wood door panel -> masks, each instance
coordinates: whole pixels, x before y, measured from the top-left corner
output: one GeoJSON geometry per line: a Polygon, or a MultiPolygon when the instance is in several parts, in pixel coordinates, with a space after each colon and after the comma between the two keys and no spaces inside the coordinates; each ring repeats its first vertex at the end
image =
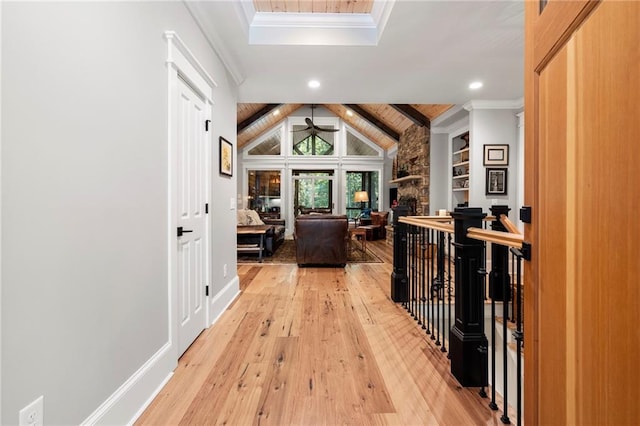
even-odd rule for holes
{"type": "Polygon", "coordinates": [[[640,86],[640,1],[602,1],[562,6],[552,1],[540,16],[533,16],[532,7],[528,5],[527,88],[527,124],[533,126],[527,132],[527,166],[533,177],[526,180],[528,198],[534,206],[534,220],[526,235],[536,244],[529,275],[525,282],[534,300],[527,301],[525,317],[534,321],[526,326],[533,333],[533,341],[527,340],[526,374],[536,376],[526,380],[536,388],[525,393],[527,423],[538,424],[637,424],[640,413],[640,356],[640,330],[637,319],[640,308],[640,262],[637,255],[637,240],[640,235],[640,221],[636,218],[640,202],[637,187],[640,182],[640,144],[636,143],[640,109],[637,99],[640,86]],[[565,16],[553,16],[554,11],[564,10],[565,16]],[[544,28],[555,19],[558,26],[544,28]]]}
{"type": "MultiPolygon", "coordinates": [[[[540,380],[549,388],[537,396],[542,407],[554,407],[557,400],[564,399],[566,392],[566,327],[557,325],[566,323],[566,290],[564,283],[566,272],[566,240],[567,226],[565,213],[567,208],[566,141],[567,132],[566,125],[567,103],[566,83],[567,65],[567,53],[565,48],[557,55],[540,76],[539,81],[539,102],[540,106],[539,129],[539,155],[541,164],[545,165],[540,171],[538,178],[540,197],[540,209],[538,219],[540,232],[539,239],[552,250],[541,251],[538,267],[538,308],[541,319],[538,329],[539,356],[542,361],[539,368],[540,380]]],[[[566,412],[560,404],[556,409],[542,412],[539,419],[541,424],[565,424],[566,412]]]]}
{"type": "Polygon", "coordinates": [[[637,96],[640,92],[639,72],[640,68],[640,4],[636,2],[604,2],[575,35],[576,64],[575,68],[577,149],[576,156],[576,267],[576,419],[577,423],[637,424],[640,413],[638,384],[640,380],[640,334],[637,318],[640,308],[640,292],[637,280],[640,274],[637,246],[640,228],[637,216],[639,201],[637,186],[640,182],[640,149],[637,140],[637,129],[640,112],[637,96]]]}

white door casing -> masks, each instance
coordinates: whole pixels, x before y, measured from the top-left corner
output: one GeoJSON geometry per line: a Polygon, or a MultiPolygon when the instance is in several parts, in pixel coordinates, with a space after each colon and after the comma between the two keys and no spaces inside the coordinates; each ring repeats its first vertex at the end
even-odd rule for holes
{"type": "Polygon", "coordinates": [[[178,311],[178,343],[179,355],[184,352],[206,326],[205,290],[206,282],[206,239],[205,191],[206,185],[205,156],[206,137],[205,126],[206,114],[204,101],[179,77],[178,82],[178,104],[177,129],[178,133],[177,146],[177,225],[183,229],[183,235],[177,237],[178,311]]]}
{"type": "MultiPolygon", "coordinates": [[[[168,228],[168,310],[169,314],[168,331],[169,342],[176,365],[178,359],[193,340],[209,321],[209,297],[205,296],[205,286],[210,284],[211,271],[210,252],[210,226],[208,215],[204,214],[205,204],[210,203],[211,189],[209,182],[211,175],[211,132],[205,132],[205,121],[210,120],[213,102],[213,90],[217,85],[180,37],[173,31],[165,31],[164,36],[167,41],[168,101],[168,228]],[[184,197],[188,196],[189,191],[183,191],[181,179],[180,139],[183,132],[179,124],[180,119],[186,123],[184,109],[189,103],[184,98],[194,98],[191,114],[200,116],[193,127],[201,130],[200,161],[196,166],[203,168],[198,172],[201,185],[197,192],[203,196],[197,208],[185,208],[184,197]],[[177,226],[194,231],[177,238],[177,226]],[[202,281],[200,290],[195,292],[188,282],[202,281]],[[197,258],[201,263],[197,269],[203,280],[193,275],[197,258]],[[200,222],[192,220],[194,216],[204,216],[200,222]],[[184,277],[185,286],[180,285],[180,277],[184,277]],[[195,252],[201,252],[203,257],[195,257],[195,252]]],[[[195,181],[192,189],[196,191],[195,181]]],[[[193,167],[186,161],[187,167],[193,167]]]]}

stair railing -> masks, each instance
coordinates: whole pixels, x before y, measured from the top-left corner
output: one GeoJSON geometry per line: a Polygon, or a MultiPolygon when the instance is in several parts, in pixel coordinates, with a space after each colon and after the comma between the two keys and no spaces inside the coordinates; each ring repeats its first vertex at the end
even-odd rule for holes
{"type": "Polygon", "coordinates": [[[468,209],[473,220],[465,223],[479,225],[462,227],[457,215],[455,227],[452,216],[404,216],[396,218],[394,236],[394,271],[391,282],[393,300],[400,303],[424,330],[436,346],[452,360],[452,372],[462,385],[481,387],[480,394],[486,397],[485,388],[488,384],[487,372],[489,368],[488,343],[484,333],[484,300],[491,297],[491,400],[488,407],[498,411],[496,400],[496,360],[498,355],[495,331],[500,322],[502,329],[503,401],[504,405],[501,422],[510,423],[508,412],[508,348],[507,321],[515,323],[514,338],[516,342],[516,409],[517,425],[521,424],[522,402],[522,287],[521,270],[523,237],[507,216],[509,209],[505,206],[493,206],[491,216],[487,217],[478,209],[468,209]],[[477,328],[466,329],[472,339],[478,338],[474,348],[460,347],[460,341],[467,342],[467,337],[459,338],[460,330],[456,330],[456,348],[452,348],[451,333],[459,319],[462,308],[458,305],[464,299],[467,310],[470,302],[477,305],[471,313],[462,314],[465,320],[471,315],[480,322],[481,335],[477,335],[477,328]],[[487,272],[487,243],[491,244],[491,271],[487,272]],[[456,299],[456,288],[474,292],[477,296],[461,295],[456,299]],[[468,252],[475,253],[473,259],[466,263],[462,257],[468,252]],[[502,302],[502,318],[496,314],[496,302],[502,302]],[[455,229],[465,231],[464,240],[456,238],[455,229]],[[489,292],[486,291],[486,279],[489,275],[489,292]],[[472,240],[477,241],[476,249],[470,246],[472,240]],[[456,282],[456,277],[460,279],[470,282],[456,282]]]}

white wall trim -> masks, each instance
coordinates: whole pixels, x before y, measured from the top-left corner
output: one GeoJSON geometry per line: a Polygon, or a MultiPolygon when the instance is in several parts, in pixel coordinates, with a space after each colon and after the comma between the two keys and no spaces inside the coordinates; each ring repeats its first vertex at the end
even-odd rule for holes
{"type": "Polygon", "coordinates": [[[172,375],[172,372],[176,365],[176,361],[172,355],[174,351],[170,342],[167,342],[87,418],[80,425],[109,424],[132,424],[143,411],[172,375]]]}
{"type": "MultiPolygon", "coordinates": [[[[237,63],[229,53],[225,47],[222,37],[217,33],[216,26],[211,21],[212,18],[206,12],[201,9],[204,2],[186,2],[185,0],[184,4],[196,22],[201,32],[211,47],[216,53],[238,87],[243,82],[245,78],[241,72],[237,63]]],[[[252,2],[244,1],[234,3],[250,4],[252,2]]]]}
{"type": "Polygon", "coordinates": [[[239,288],[240,284],[238,275],[235,275],[225,286],[221,291],[211,298],[210,305],[211,320],[210,323],[211,325],[215,323],[233,302],[237,298],[240,293],[239,288]]]}
{"type": "Polygon", "coordinates": [[[212,88],[217,87],[217,84],[195,57],[175,31],[165,31],[164,35],[167,41],[168,49],[167,63],[174,63],[177,68],[181,70],[185,77],[189,78],[191,83],[196,84],[198,89],[202,90],[206,100],[213,103],[212,94],[212,88]],[[198,78],[204,81],[197,81],[198,78]],[[211,87],[207,91],[207,86],[211,87]]]}
{"type": "Polygon", "coordinates": [[[524,98],[520,98],[513,100],[472,100],[464,104],[463,107],[465,110],[470,111],[474,109],[510,109],[517,110],[523,108],[524,102],[524,98]]]}

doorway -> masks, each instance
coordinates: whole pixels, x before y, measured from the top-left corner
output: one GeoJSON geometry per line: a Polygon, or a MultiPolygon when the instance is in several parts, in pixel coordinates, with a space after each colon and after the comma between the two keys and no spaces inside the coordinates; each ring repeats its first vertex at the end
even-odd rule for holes
{"type": "Polygon", "coordinates": [[[315,212],[324,213],[332,213],[335,205],[333,188],[334,174],[334,170],[293,170],[293,204],[294,216],[315,212]]]}

